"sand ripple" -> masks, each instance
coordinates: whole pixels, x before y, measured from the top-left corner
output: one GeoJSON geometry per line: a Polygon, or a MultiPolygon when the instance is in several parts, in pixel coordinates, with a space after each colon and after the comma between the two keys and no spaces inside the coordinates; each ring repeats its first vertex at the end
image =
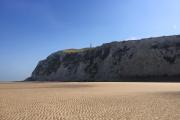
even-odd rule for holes
{"type": "Polygon", "coordinates": [[[171,84],[167,83],[102,83],[13,83],[9,84],[0,84],[0,120],[180,120],[180,84],[176,83],[171,84]]]}

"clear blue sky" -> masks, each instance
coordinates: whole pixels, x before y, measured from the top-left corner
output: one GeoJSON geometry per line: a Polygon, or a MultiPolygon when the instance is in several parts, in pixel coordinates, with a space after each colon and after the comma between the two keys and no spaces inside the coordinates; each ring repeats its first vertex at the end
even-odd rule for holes
{"type": "Polygon", "coordinates": [[[140,38],[153,36],[172,35],[180,33],[180,0],[0,0],[0,80],[22,80],[29,76],[37,64],[39,60],[46,58],[51,53],[60,50],[70,48],[76,48],[89,47],[90,42],[95,46],[108,42],[114,41],[140,38]]]}

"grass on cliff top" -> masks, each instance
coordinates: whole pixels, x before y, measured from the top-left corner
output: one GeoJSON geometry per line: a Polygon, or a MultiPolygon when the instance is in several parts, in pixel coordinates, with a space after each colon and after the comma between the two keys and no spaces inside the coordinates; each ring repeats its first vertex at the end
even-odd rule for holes
{"type": "Polygon", "coordinates": [[[86,50],[89,50],[91,48],[85,48],[81,49],[68,49],[63,51],[63,53],[69,53],[67,54],[76,53],[82,52],[86,50]]]}
{"type": "Polygon", "coordinates": [[[64,54],[71,54],[83,52],[89,50],[93,48],[84,48],[80,49],[70,49],[58,51],[52,54],[54,55],[55,54],[59,55],[64,54]]]}

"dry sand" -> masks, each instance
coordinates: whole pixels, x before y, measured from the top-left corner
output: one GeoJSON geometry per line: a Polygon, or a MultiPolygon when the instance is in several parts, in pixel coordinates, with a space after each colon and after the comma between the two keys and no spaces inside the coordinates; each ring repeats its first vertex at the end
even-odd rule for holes
{"type": "Polygon", "coordinates": [[[180,120],[180,83],[4,83],[0,85],[0,120],[180,120]]]}

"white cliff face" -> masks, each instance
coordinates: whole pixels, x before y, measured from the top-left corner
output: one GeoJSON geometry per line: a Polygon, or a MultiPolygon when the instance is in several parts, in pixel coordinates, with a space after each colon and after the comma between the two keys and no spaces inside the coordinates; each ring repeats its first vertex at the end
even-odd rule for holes
{"type": "Polygon", "coordinates": [[[47,59],[40,62],[39,63],[29,79],[29,80],[52,81],[126,81],[126,77],[130,80],[137,78],[137,80],[141,78],[172,78],[176,77],[176,78],[180,77],[180,36],[169,36],[165,37],[149,38],[148,39],[128,41],[118,42],[114,42],[102,45],[102,46],[94,48],[79,50],[71,50],[61,51],[51,54],[47,59]]]}

